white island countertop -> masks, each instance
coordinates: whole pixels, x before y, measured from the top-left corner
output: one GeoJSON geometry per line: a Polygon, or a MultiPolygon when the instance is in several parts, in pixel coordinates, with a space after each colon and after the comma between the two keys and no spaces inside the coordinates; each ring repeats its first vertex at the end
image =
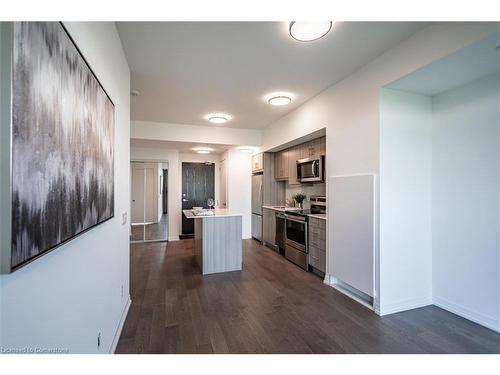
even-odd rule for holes
{"type": "Polygon", "coordinates": [[[209,211],[213,213],[214,214],[196,215],[195,215],[192,209],[189,209],[183,210],[184,215],[189,219],[209,218],[220,217],[231,217],[242,216],[242,214],[240,213],[235,212],[228,209],[220,208],[221,209],[218,208],[210,210],[206,209],[202,210],[204,211],[209,211]]]}

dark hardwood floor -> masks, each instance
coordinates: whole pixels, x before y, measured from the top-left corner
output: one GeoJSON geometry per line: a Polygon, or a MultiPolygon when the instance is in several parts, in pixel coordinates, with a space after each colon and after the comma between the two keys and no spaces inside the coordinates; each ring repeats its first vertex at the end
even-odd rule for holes
{"type": "Polygon", "coordinates": [[[192,239],[167,243],[135,244],[131,246],[131,292],[132,304],[117,347],[116,353],[500,353],[500,334],[433,306],[413,310],[381,317],[323,283],[320,278],[297,267],[279,255],[252,240],[244,240],[243,271],[204,276],[199,273],[192,256],[192,239]]]}

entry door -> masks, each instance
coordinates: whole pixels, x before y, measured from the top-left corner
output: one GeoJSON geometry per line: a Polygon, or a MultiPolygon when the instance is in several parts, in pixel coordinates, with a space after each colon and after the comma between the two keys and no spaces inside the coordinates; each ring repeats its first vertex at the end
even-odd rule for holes
{"type": "MultiPolygon", "coordinates": [[[[182,162],[182,209],[190,209],[194,207],[199,207],[208,208],[207,201],[210,197],[215,199],[215,168],[214,164],[182,162]]],[[[194,235],[194,219],[186,219],[184,215],[182,215],[182,235],[194,235]]]]}

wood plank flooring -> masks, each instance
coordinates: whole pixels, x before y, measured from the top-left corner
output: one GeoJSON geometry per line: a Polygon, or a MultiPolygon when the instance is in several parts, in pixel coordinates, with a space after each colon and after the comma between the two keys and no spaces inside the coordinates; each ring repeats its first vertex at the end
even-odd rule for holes
{"type": "Polygon", "coordinates": [[[243,246],[243,271],[202,276],[195,265],[192,239],[167,243],[131,244],[131,292],[132,304],[117,347],[116,353],[500,353],[500,334],[433,306],[381,317],[323,283],[320,278],[297,267],[276,253],[253,240],[245,240],[243,246]]]}

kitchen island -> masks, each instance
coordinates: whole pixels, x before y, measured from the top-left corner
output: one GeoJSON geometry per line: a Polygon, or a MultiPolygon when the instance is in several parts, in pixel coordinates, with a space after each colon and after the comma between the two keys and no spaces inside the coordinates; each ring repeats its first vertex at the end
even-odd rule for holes
{"type": "Polygon", "coordinates": [[[182,211],[186,218],[194,220],[194,249],[195,257],[203,275],[217,273],[233,271],[237,271],[242,269],[242,215],[226,209],[205,210],[199,211],[187,209],[182,211]]]}

